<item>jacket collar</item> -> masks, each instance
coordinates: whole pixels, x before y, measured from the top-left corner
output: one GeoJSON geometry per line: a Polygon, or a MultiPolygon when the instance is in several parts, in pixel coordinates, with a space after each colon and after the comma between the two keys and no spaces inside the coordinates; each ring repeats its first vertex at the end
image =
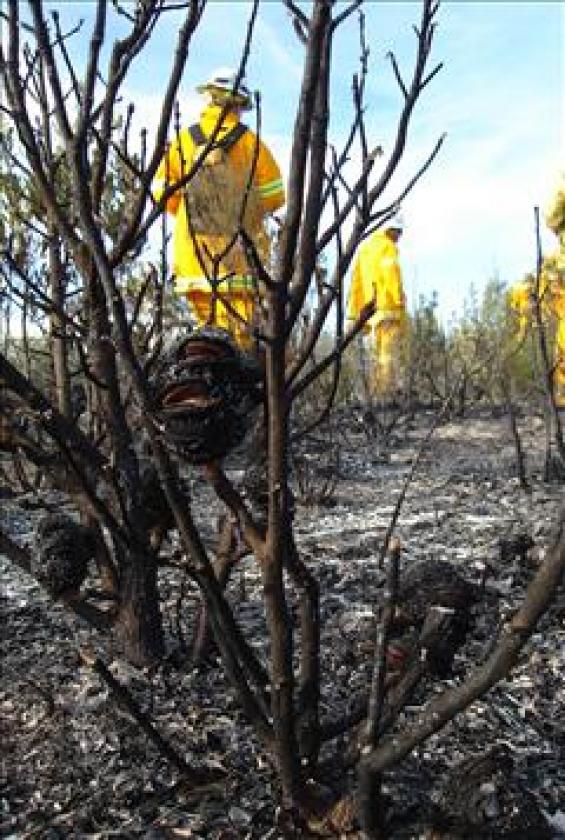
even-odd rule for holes
{"type": "MultiPolygon", "coordinates": [[[[222,108],[219,106],[211,104],[206,107],[201,113],[200,122],[202,129],[206,134],[210,134],[214,129],[220,119],[222,108]]],[[[240,121],[239,117],[234,111],[227,111],[222,120],[222,133],[238,125],[240,121]]]]}

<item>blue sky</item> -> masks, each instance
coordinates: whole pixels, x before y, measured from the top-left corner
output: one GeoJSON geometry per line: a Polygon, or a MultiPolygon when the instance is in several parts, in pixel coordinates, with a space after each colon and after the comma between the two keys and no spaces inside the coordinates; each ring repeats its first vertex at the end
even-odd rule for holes
{"type": "MultiPolygon", "coordinates": [[[[425,159],[439,136],[448,133],[438,159],[403,204],[407,227],[400,246],[408,301],[438,290],[442,317],[448,321],[452,312],[460,313],[471,283],[479,290],[493,274],[511,284],[535,264],[534,204],[546,204],[559,168],[565,167],[565,5],[559,2],[445,0],[440,10],[431,67],[441,60],[445,66],[420,98],[410,129],[408,147],[391,192],[382,199],[390,198],[425,159]]],[[[302,71],[303,51],[281,1],[265,0],[261,5],[248,67],[248,86],[262,92],[262,135],[274,151],[286,176],[288,170],[289,148],[302,71]]],[[[392,49],[407,74],[411,69],[416,40],[411,27],[420,19],[420,4],[411,0],[369,0],[364,6],[367,42],[370,50],[366,121],[371,145],[379,143],[388,152],[401,102],[386,53],[392,49]]],[[[237,64],[251,6],[243,0],[210,0],[191,50],[182,86],[181,105],[184,119],[192,120],[203,102],[193,89],[217,67],[237,64]]],[[[155,122],[174,46],[179,16],[171,12],[134,67],[125,92],[135,103],[138,122],[150,128],[155,122]]],[[[334,46],[330,137],[339,150],[351,120],[351,75],[358,70],[359,43],[357,19],[354,14],[339,33],[334,46]]],[[[54,3],[67,22],[85,17],[85,32],[74,45],[79,62],[86,53],[86,41],[95,6],[94,2],[54,3]]],[[[556,247],[556,239],[544,228],[543,243],[546,252],[556,247]]]]}

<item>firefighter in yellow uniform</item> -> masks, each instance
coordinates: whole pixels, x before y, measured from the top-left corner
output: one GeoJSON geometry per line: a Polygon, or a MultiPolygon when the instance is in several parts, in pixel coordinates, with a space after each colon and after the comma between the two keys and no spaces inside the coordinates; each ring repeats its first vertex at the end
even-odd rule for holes
{"type": "Polygon", "coordinates": [[[358,250],[353,269],[347,312],[347,320],[356,320],[365,305],[375,299],[376,310],[365,326],[365,333],[370,336],[371,356],[370,388],[374,396],[392,396],[401,385],[402,342],[406,328],[406,306],[397,244],[404,227],[402,216],[398,213],[387,224],[383,230],[378,230],[365,240],[358,250]]]}
{"type": "Polygon", "coordinates": [[[556,402],[560,408],[565,409],[565,282],[564,271],[562,270],[557,286],[553,304],[555,313],[557,320],[557,329],[555,347],[556,361],[556,365],[554,377],[554,383],[556,402]]]}
{"type": "Polygon", "coordinates": [[[517,333],[516,338],[518,342],[522,342],[526,334],[530,321],[531,316],[530,312],[531,302],[531,285],[529,280],[525,280],[514,284],[509,290],[508,295],[508,302],[513,313],[516,319],[517,333]]]}
{"type": "MultiPolygon", "coordinates": [[[[559,248],[557,253],[544,259],[540,280],[539,293],[544,323],[555,321],[555,345],[554,358],[555,362],[553,379],[555,399],[559,408],[565,408],[565,178],[562,174],[560,184],[546,215],[547,226],[559,237],[559,248]]],[[[518,340],[522,340],[534,316],[532,309],[533,279],[529,278],[513,285],[509,292],[509,302],[518,319],[518,340]]]]}
{"type": "MultiPolygon", "coordinates": [[[[545,325],[554,325],[555,329],[554,356],[555,362],[553,378],[555,399],[558,406],[565,409],[565,285],[562,272],[557,267],[556,257],[549,257],[544,260],[540,281],[539,292],[542,319],[545,325]]],[[[534,303],[533,299],[535,280],[531,277],[512,285],[509,291],[508,298],[511,309],[515,312],[517,319],[517,341],[521,343],[531,324],[535,325],[534,303]]]]}
{"type": "MultiPolygon", "coordinates": [[[[157,201],[167,186],[173,185],[189,173],[203,146],[220,124],[215,139],[220,145],[227,136],[237,133],[237,138],[227,153],[229,166],[238,174],[243,194],[249,180],[259,208],[254,221],[244,226],[263,265],[268,267],[270,256],[269,239],[265,226],[266,217],[284,204],[285,196],[280,170],[271,152],[240,120],[241,112],[252,108],[250,93],[242,84],[234,93],[235,71],[220,69],[206,83],[196,89],[208,99],[197,126],[183,129],[169,146],[156,174],[153,192],[157,201]]],[[[259,290],[251,265],[240,242],[235,241],[231,230],[224,234],[196,232],[187,209],[190,192],[190,181],[187,186],[173,193],[166,203],[166,210],[176,218],[173,239],[173,272],[175,279],[175,292],[186,297],[199,326],[211,324],[228,330],[242,348],[249,348],[253,342],[252,331],[259,290]]]]}
{"type": "Polygon", "coordinates": [[[565,170],[559,174],[557,188],[546,213],[546,222],[549,228],[555,233],[559,240],[558,251],[556,257],[556,269],[552,292],[553,311],[557,320],[556,331],[555,350],[556,364],[554,376],[554,386],[557,405],[561,408],[565,408],[565,170]]]}

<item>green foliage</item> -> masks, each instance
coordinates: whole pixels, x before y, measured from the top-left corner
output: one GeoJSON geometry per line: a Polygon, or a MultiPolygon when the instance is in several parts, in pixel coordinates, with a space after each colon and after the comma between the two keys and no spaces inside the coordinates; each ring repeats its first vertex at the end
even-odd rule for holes
{"type": "Polygon", "coordinates": [[[405,367],[406,373],[406,387],[411,399],[424,404],[432,404],[435,400],[444,398],[445,384],[449,369],[448,340],[445,331],[438,318],[438,294],[434,290],[430,296],[420,295],[417,308],[408,321],[405,367]]]}
{"type": "Polygon", "coordinates": [[[39,337],[31,337],[27,339],[27,346],[21,338],[12,337],[4,340],[2,350],[9,362],[20,370],[25,370],[28,359],[30,366],[30,379],[38,389],[48,394],[52,386],[52,371],[50,359],[48,338],[39,337]]]}
{"type": "MultiPolygon", "coordinates": [[[[117,242],[126,225],[131,213],[131,209],[140,187],[139,180],[131,167],[125,164],[119,155],[115,154],[110,157],[110,165],[104,185],[101,215],[104,231],[114,245],[117,242]]],[[[132,155],[130,161],[137,170],[141,167],[138,155],[132,155]]]]}
{"type": "Polygon", "coordinates": [[[509,304],[507,288],[497,276],[487,282],[480,303],[477,298],[466,310],[465,315],[451,336],[453,351],[470,372],[476,393],[486,396],[490,402],[497,403],[504,399],[503,388],[511,381],[513,393],[525,396],[530,393],[533,377],[531,345],[520,332],[519,320],[509,304]]]}

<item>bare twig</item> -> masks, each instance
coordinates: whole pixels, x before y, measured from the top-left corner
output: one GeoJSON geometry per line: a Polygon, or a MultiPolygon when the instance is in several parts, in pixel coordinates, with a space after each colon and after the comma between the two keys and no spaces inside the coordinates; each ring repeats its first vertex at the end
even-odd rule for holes
{"type": "Polygon", "coordinates": [[[398,595],[399,562],[401,548],[399,540],[395,540],[391,543],[389,555],[389,566],[387,576],[387,584],[382,614],[377,630],[374,652],[373,672],[369,700],[367,718],[363,735],[364,742],[372,748],[376,745],[384,699],[384,690],[386,670],[386,651],[398,595]]]}

